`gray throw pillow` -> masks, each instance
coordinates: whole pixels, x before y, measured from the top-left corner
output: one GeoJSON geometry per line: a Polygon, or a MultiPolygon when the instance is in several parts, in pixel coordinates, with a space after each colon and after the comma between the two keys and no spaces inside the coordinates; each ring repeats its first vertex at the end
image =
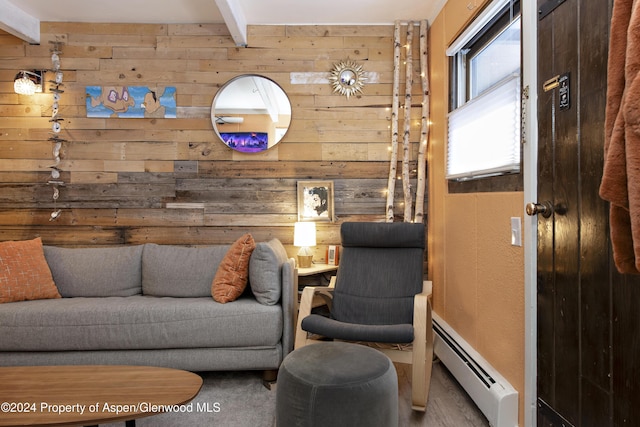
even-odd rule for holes
{"type": "Polygon", "coordinates": [[[258,302],[265,305],[274,305],[278,303],[281,297],[282,289],[282,264],[286,262],[288,256],[285,249],[279,240],[275,238],[267,242],[261,242],[257,243],[250,260],[249,269],[249,281],[251,289],[258,302]]]}

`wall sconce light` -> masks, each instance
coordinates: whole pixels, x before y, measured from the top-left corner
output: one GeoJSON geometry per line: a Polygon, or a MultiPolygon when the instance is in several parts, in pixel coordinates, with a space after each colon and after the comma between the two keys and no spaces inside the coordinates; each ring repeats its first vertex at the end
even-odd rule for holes
{"type": "Polygon", "coordinates": [[[294,246],[300,247],[297,257],[298,257],[298,264],[300,268],[307,268],[311,267],[313,255],[310,249],[310,246],[316,246],[316,222],[296,222],[294,228],[294,246]]]}
{"type": "Polygon", "coordinates": [[[14,89],[15,93],[23,95],[32,95],[35,93],[42,93],[42,83],[43,72],[35,70],[30,71],[22,70],[16,75],[14,82],[14,89]]]}

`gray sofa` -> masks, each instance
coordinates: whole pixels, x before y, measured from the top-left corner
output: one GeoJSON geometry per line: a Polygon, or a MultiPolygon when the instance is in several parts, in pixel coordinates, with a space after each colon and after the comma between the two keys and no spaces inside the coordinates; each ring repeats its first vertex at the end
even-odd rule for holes
{"type": "Polygon", "coordinates": [[[198,371],[227,370],[275,370],[293,347],[294,319],[297,297],[294,285],[294,259],[288,259],[285,249],[276,238],[268,242],[258,242],[251,256],[247,289],[237,301],[221,304],[211,298],[211,284],[217,268],[230,246],[190,247],[151,244],[104,248],[65,248],[44,246],[44,253],[55,283],[62,298],[15,302],[0,304],[0,365],[114,364],[151,365],[198,371]]]}

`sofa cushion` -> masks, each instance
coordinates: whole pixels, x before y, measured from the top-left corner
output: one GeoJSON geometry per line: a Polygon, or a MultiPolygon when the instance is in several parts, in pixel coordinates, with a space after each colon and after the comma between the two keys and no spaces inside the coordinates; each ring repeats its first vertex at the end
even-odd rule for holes
{"type": "Polygon", "coordinates": [[[267,242],[261,242],[257,243],[250,260],[249,271],[249,283],[252,291],[257,300],[263,304],[272,305],[277,304],[280,299],[282,290],[281,291],[282,265],[287,261],[288,257],[285,249],[279,240],[275,238],[267,242]]]}
{"type": "Polygon", "coordinates": [[[64,297],[90,297],[129,296],[141,293],[141,263],[142,245],[101,248],[65,248],[50,246],[44,246],[44,253],[60,293],[64,297]]]}
{"type": "Polygon", "coordinates": [[[217,271],[211,286],[211,294],[215,301],[225,303],[235,301],[245,290],[248,280],[248,274],[250,258],[252,253],[255,248],[255,242],[251,234],[247,233],[235,241],[231,246],[218,267],[217,271]]]}
{"type": "Polygon", "coordinates": [[[219,304],[209,296],[201,298],[177,298],[136,295],[131,297],[65,298],[54,300],[28,301],[0,305],[0,351],[60,351],[192,348],[272,347],[280,343],[283,326],[283,316],[280,306],[268,306],[258,303],[251,295],[243,296],[232,304],[219,304]]]}
{"type": "Polygon", "coordinates": [[[10,241],[0,242],[0,303],[30,300],[60,298],[61,296],[54,282],[51,272],[44,255],[41,237],[32,240],[22,241],[10,241]]]}
{"type": "Polygon", "coordinates": [[[188,247],[173,245],[146,244],[142,256],[142,293],[146,295],[182,297],[211,297],[211,285],[218,266],[229,249],[229,245],[202,247],[188,247]]]}

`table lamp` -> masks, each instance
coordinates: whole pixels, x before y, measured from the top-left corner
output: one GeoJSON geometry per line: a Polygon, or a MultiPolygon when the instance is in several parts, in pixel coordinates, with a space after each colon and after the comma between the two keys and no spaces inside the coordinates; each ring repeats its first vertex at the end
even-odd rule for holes
{"type": "Polygon", "coordinates": [[[297,257],[298,257],[298,264],[300,268],[307,268],[311,267],[313,256],[309,246],[316,246],[316,226],[315,222],[296,222],[294,228],[294,246],[300,247],[297,257]]]}

